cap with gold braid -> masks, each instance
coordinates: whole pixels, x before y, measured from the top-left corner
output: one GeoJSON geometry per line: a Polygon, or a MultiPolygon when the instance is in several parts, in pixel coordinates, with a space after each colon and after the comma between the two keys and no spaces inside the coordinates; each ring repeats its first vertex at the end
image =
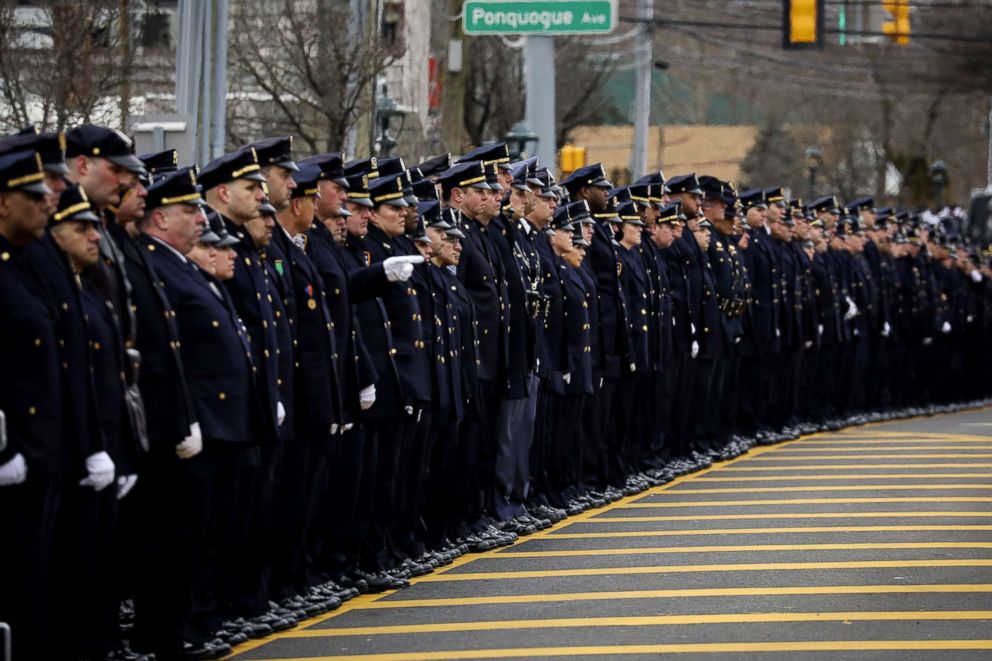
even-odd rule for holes
{"type": "Polygon", "coordinates": [[[369,184],[369,178],[367,174],[362,173],[358,173],[347,177],[348,187],[348,202],[371,208],[374,206],[370,197],[368,188],[369,184]]]}
{"type": "Polygon", "coordinates": [[[41,156],[43,167],[46,171],[62,175],[68,174],[68,168],[65,162],[65,155],[66,141],[63,133],[39,133],[33,126],[16,134],[0,139],[0,155],[22,151],[37,151],[41,156]]]}
{"type": "Polygon", "coordinates": [[[72,184],[65,189],[60,196],[56,212],[49,218],[49,227],[60,223],[78,221],[99,224],[101,219],[94,213],[93,208],[84,191],[78,184],[72,184]]]}
{"type": "Polygon", "coordinates": [[[201,196],[201,187],[197,182],[195,171],[192,167],[186,167],[163,176],[150,185],[147,190],[146,208],[150,210],[159,207],[175,204],[202,205],[206,204],[201,196]]]}
{"type": "Polygon", "coordinates": [[[179,166],[179,155],[177,149],[167,149],[162,151],[147,153],[139,155],[139,159],[143,162],[145,168],[152,177],[176,171],[179,166]]]}
{"type": "Polygon", "coordinates": [[[765,201],[768,205],[776,205],[784,209],[787,205],[784,193],[781,187],[774,187],[770,188],[765,188],[763,192],[765,201]]]}
{"type": "Polygon", "coordinates": [[[44,182],[45,175],[40,154],[36,151],[30,150],[9,153],[0,157],[0,193],[16,191],[37,195],[48,195],[53,193],[44,182]]]}
{"type": "Polygon", "coordinates": [[[318,183],[321,178],[321,170],[318,165],[310,163],[311,164],[302,164],[297,171],[293,173],[293,178],[296,184],[295,188],[291,190],[291,198],[315,197],[318,193],[319,187],[318,183]]]}
{"type": "Polygon", "coordinates": [[[486,174],[485,169],[481,161],[470,161],[457,164],[453,166],[440,175],[438,180],[441,184],[443,191],[448,192],[455,188],[465,188],[469,187],[487,190],[491,189],[486,180],[486,174]]]}
{"type": "Polygon", "coordinates": [[[228,183],[237,179],[243,179],[264,182],[266,178],[260,173],[261,168],[255,150],[250,147],[244,147],[233,152],[220,156],[206,165],[199,174],[199,182],[205,192],[219,185],[228,183]]]}
{"type": "Polygon", "coordinates": [[[408,202],[404,199],[404,189],[402,177],[380,177],[369,182],[369,194],[372,202],[375,207],[385,204],[404,208],[409,206],[408,202]]]}
{"type": "Polygon", "coordinates": [[[681,201],[677,200],[662,207],[659,212],[659,216],[655,222],[659,224],[665,223],[674,225],[680,223],[681,207],[681,201]]]}

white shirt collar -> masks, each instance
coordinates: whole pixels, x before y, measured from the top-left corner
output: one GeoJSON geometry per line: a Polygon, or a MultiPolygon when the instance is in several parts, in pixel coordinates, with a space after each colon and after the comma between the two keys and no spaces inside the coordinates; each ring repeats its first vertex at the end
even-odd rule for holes
{"type": "Polygon", "coordinates": [[[188,260],[186,256],[181,253],[172,246],[157,237],[151,235],[147,235],[154,241],[163,246],[169,250],[179,258],[183,263],[187,263],[188,260]]]}

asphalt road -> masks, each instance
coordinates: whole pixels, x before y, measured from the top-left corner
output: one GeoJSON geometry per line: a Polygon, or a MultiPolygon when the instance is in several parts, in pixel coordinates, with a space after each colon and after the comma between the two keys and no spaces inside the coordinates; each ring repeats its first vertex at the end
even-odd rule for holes
{"type": "Polygon", "coordinates": [[[466,556],[401,591],[355,598],[337,611],[306,622],[295,629],[238,647],[231,659],[247,660],[359,658],[400,660],[563,657],[645,659],[678,653],[679,660],[965,660],[992,659],[992,408],[982,411],[858,427],[764,448],[598,510],[590,511],[498,551],[466,556]]]}

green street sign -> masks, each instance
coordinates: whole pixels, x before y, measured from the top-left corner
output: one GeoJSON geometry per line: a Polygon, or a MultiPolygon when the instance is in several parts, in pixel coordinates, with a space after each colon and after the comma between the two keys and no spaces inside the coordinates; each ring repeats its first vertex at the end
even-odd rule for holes
{"type": "Polygon", "coordinates": [[[466,35],[520,34],[553,35],[611,33],[616,28],[617,16],[615,0],[549,0],[541,1],[519,0],[466,0],[463,6],[463,30],[466,35]]]}

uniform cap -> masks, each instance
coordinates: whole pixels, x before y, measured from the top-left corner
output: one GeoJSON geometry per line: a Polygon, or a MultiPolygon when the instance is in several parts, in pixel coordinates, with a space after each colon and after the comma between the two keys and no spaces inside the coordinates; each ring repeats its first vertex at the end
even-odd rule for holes
{"type": "Polygon", "coordinates": [[[245,147],[223,155],[213,160],[202,169],[197,178],[205,191],[238,179],[265,182],[255,150],[250,147],[245,147]]]}
{"type": "Polygon", "coordinates": [[[330,152],[310,156],[298,161],[298,165],[303,166],[304,164],[315,165],[320,168],[320,178],[326,180],[330,180],[344,187],[347,187],[347,181],[344,173],[342,156],[340,152],[330,152]]]}
{"type": "Polygon", "coordinates": [[[133,141],[126,135],[118,130],[89,124],[72,129],[66,136],[66,158],[72,158],[79,155],[104,158],[136,174],[142,175],[146,174],[144,166],[135,154],[133,141]]]}
{"type": "Polygon", "coordinates": [[[277,166],[294,171],[298,170],[298,166],[294,161],[292,155],[292,148],[293,140],[291,136],[269,138],[252,143],[246,146],[255,150],[260,167],[277,166]]]}
{"type": "Polygon", "coordinates": [[[44,171],[40,154],[36,151],[29,150],[8,153],[0,157],[0,192],[17,191],[38,195],[48,195],[52,192],[44,182],[44,171]]]}
{"type": "Polygon", "coordinates": [[[374,206],[379,206],[383,204],[405,208],[410,206],[405,197],[404,193],[403,178],[396,175],[396,177],[379,177],[369,182],[369,194],[374,206]]]}
{"type": "Polygon", "coordinates": [[[206,204],[201,196],[202,188],[198,183],[195,171],[191,166],[180,169],[173,173],[165,174],[150,185],[147,190],[146,209],[153,209],[174,204],[201,205],[206,204]]]}
{"type": "Polygon", "coordinates": [[[57,174],[63,175],[68,174],[68,168],[65,162],[65,155],[66,141],[63,133],[39,133],[33,126],[16,134],[0,139],[0,155],[21,151],[35,151],[39,153],[44,170],[57,174]]]}
{"type": "Polygon", "coordinates": [[[100,224],[100,219],[94,211],[92,206],[83,189],[77,184],[72,184],[65,189],[60,196],[56,211],[49,219],[49,226],[64,222],[79,221],[100,224]]]}

